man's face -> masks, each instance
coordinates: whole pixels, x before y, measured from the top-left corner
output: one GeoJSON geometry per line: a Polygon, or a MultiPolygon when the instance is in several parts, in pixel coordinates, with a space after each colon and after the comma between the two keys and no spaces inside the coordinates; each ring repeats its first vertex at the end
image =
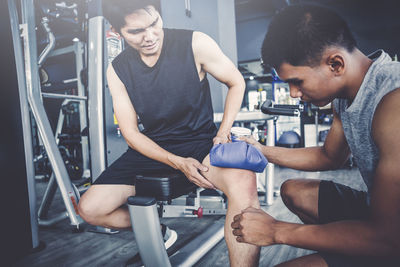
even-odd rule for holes
{"type": "Polygon", "coordinates": [[[158,12],[152,6],[148,6],[146,9],[142,9],[138,10],[131,14],[125,17],[126,24],[121,28],[121,33],[127,43],[131,46],[138,51],[141,56],[150,56],[158,53],[161,51],[163,40],[164,35],[163,30],[163,25],[162,20],[158,12]]]}
{"type": "Polygon", "coordinates": [[[328,104],[339,95],[340,87],[338,81],[333,74],[328,65],[321,64],[315,67],[303,66],[294,66],[288,63],[284,63],[279,67],[278,74],[280,79],[288,83],[290,87],[290,95],[294,98],[300,98],[304,101],[313,103],[314,105],[322,107],[328,104]]]}

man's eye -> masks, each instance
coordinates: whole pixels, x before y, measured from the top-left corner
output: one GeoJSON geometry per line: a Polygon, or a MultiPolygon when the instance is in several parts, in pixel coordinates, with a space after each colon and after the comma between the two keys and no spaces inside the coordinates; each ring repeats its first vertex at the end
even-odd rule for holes
{"type": "Polygon", "coordinates": [[[131,31],[127,31],[131,34],[138,34],[144,31],[142,30],[129,30],[131,31]]]}
{"type": "Polygon", "coordinates": [[[302,83],[302,81],[300,80],[299,80],[292,81],[292,84],[295,85],[301,85],[302,83]]]}

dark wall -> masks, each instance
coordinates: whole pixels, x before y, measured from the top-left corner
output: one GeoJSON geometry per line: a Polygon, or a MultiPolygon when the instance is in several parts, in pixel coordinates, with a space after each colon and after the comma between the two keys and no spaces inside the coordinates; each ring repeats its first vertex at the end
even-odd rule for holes
{"type": "Polygon", "coordinates": [[[0,136],[0,178],[1,190],[0,194],[1,198],[0,202],[1,224],[2,233],[0,238],[2,251],[1,263],[5,266],[11,266],[6,263],[16,260],[16,259],[29,251],[32,245],[31,236],[27,184],[24,151],[22,128],[19,99],[17,79],[13,49],[10,24],[8,12],[7,1],[0,1],[0,32],[1,36],[0,63],[1,82],[0,99],[0,119],[1,123],[0,136]]]}
{"type": "Polygon", "coordinates": [[[378,49],[383,49],[392,56],[396,54],[400,57],[400,24],[398,4],[398,0],[382,0],[376,1],[354,0],[293,0],[289,1],[269,0],[236,0],[237,39],[238,53],[239,62],[246,61],[255,60],[259,58],[262,41],[265,35],[270,20],[274,13],[288,3],[293,4],[314,4],[332,8],[346,20],[355,36],[360,50],[366,54],[368,54],[378,49]]]}

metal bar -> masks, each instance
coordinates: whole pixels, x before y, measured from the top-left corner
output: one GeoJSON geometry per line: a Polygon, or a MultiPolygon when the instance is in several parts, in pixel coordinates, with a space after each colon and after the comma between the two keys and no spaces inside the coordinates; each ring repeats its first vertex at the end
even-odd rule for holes
{"type": "Polygon", "coordinates": [[[47,93],[41,93],[42,96],[46,98],[64,99],[82,100],[87,100],[87,98],[86,96],[68,95],[63,94],[47,93]]]}
{"type": "MultiPolygon", "coordinates": [[[[270,115],[262,113],[259,109],[258,111],[252,111],[238,112],[235,119],[235,122],[248,121],[266,120],[273,119],[275,116],[270,115]]],[[[215,123],[219,123],[221,122],[223,117],[223,113],[214,113],[214,121],[215,123]]]]}
{"type": "Polygon", "coordinates": [[[25,63],[26,85],[28,93],[28,101],[38,127],[39,132],[51,164],[66,208],[70,219],[71,224],[78,228],[82,220],[77,214],[76,210],[78,197],[72,187],[70,179],[63,160],[54,138],[54,136],[48,118],[41,100],[39,74],[38,76],[37,54],[35,28],[35,14],[33,0],[22,0],[23,27],[24,31],[23,34],[25,58],[25,63]]]}
{"type": "Polygon", "coordinates": [[[32,137],[30,115],[26,87],[23,53],[22,48],[19,29],[19,21],[17,9],[14,0],[8,0],[8,7],[10,18],[10,22],[13,41],[15,59],[17,71],[18,88],[20,101],[24,146],[26,170],[30,213],[30,221],[32,237],[32,248],[35,248],[39,246],[38,226],[36,210],[36,200],[35,179],[35,175],[33,161],[33,154],[32,137]]]}
{"type": "Polygon", "coordinates": [[[319,131],[318,126],[319,128],[318,121],[318,109],[316,109],[315,112],[314,123],[315,123],[316,139],[316,146],[320,145],[319,144],[319,131]]]}
{"type": "Polygon", "coordinates": [[[204,232],[198,236],[170,257],[171,266],[188,267],[193,266],[199,260],[209,251],[224,238],[224,219],[219,219],[221,220],[217,221],[204,232]]]}
{"type": "Polygon", "coordinates": [[[130,214],[131,224],[132,224],[136,242],[139,248],[140,255],[145,266],[148,267],[158,267],[160,266],[171,267],[165,248],[163,239],[161,235],[160,227],[160,223],[156,206],[156,204],[145,206],[133,205],[129,204],[128,206],[130,214]]]}
{"type": "MultiPolygon", "coordinates": [[[[273,204],[274,184],[274,165],[270,161],[267,166],[267,174],[265,177],[265,204],[267,205],[271,205],[273,204]]],[[[268,120],[267,123],[267,130],[268,130],[266,146],[274,146],[275,144],[275,128],[274,121],[276,120],[268,120]]]]}
{"type": "Polygon", "coordinates": [[[49,41],[48,45],[45,48],[39,56],[38,65],[41,66],[45,60],[46,60],[49,55],[50,52],[54,49],[56,41],[55,42],[55,37],[50,28],[48,24],[49,21],[47,17],[43,17],[41,22],[44,29],[47,33],[49,41]]]}
{"type": "MultiPolygon", "coordinates": [[[[47,222],[42,221],[47,215],[57,189],[57,185],[55,177],[54,172],[53,172],[50,178],[44,194],[38,211],[39,225],[43,226],[47,226],[47,222]],[[40,224],[43,223],[45,224],[40,224]]],[[[59,114],[59,115],[55,133],[55,138],[57,146],[59,143],[59,134],[61,134],[64,122],[65,115],[64,114],[61,107],[59,114]]],[[[62,107],[70,102],[70,100],[64,100],[61,106],[62,107]]]]}
{"type": "Polygon", "coordinates": [[[68,218],[69,215],[68,212],[63,212],[50,219],[43,219],[39,218],[38,221],[39,221],[39,225],[44,226],[51,226],[67,218],[68,218]]]}
{"type": "Polygon", "coordinates": [[[69,53],[73,53],[74,51],[74,46],[72,45],[67,47],[56,49],[54,50],[49,53],[48,57],[52,57],[65,54],[69,53]]]}
{"type": "MultiPolygon", "coordinates": [[[[80,125],[81,139],[82,159],[83,177],[90,177],[89,153],[88,136],[83,136],[82,133],[87,126],[87,109],[85,100],[79,103],[79,111],[80,125]]],[[[84,63],[83,59],[84,53],[84,44],[77,39],[74,39],[74,45],[76,68],[77,82],[78,96],[88,98],[85,95],[85,88],[80,78],[81,72],[84,68],[84,63]]]]}
{"type": "Polygon", "coordinates": [[[90,121],[89,130],[91,169],[92,182],[96,179],[106,167],[106,156],[105,149],[106,145],[105,140],[104,104],[104,87],[105,83],[104,78],[104,51],[105,47],[104,28],[104,18],[101,16],[97,16],[89,19],[88,40],[88,68],[89,72],[88,77],[88,113],[90,121]]]}
{"type": "Polygon", "coordinates": [[[43,196],[42,201],[38,210],[38,216],[39,220],[42,220],[47,217],[48,212],[57,189],[57,184],[55,178],[54,173],[53,173],[50,178],[47,186],[43,196]]]}

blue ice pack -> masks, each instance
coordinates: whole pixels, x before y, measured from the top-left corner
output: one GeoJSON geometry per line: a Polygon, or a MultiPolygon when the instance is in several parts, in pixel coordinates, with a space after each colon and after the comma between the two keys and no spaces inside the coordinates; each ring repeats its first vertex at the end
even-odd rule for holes
{"type": "Polygon", "coordinates": [[[260,173],[264,170],[268,162],[264,155],[258,149],[251,145],[243,141],[235,141],[231,143],[220,144],[214,145],[210,151],[210,164],[217,167],[232,168],[245,169],[260,173]]]}

